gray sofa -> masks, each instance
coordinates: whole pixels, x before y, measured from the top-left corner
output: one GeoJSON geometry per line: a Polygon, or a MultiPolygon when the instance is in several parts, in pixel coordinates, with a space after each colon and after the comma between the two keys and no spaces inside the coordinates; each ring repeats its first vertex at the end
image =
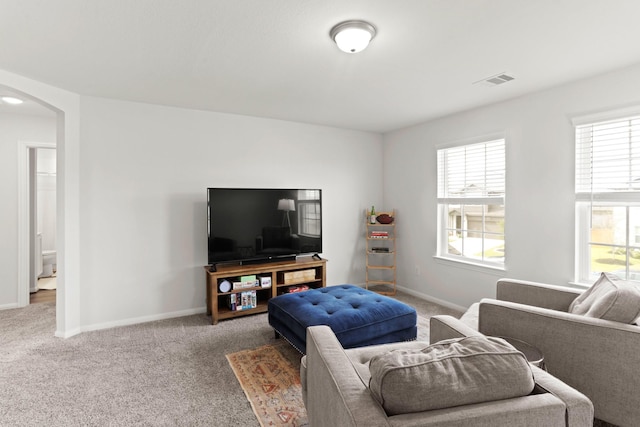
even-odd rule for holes
{"type": "Polygon", "coordinates": [[[484,299],[479,302],[479,319],[474,319],[471,308],[461,319],[471,326],[477,321],[476,329],[487,335],[514,337],[532,344],[540,349],[544,355],[546,367],[549,373],[583,393],[593,402],[596,418],[620,426],[640,426],[640,408],[638,394],[640,390],[640,326],[568,313],[571,303],[583,292],[577,289],[519,280],[502,279],[497,282],[496,299],[484,299]]]}
{"type": "MultiPolygon", "coordinates": [[[[414,341],[348,349],[344,350],[330,328],[326,326],[315,326],[307,328],[307,354],[302,360],[300,372],[304,400],[311,427],[360,426],[372,427],[381,426],[435,426],[444,427],[463,426],[486,427],[507,426],[511,427],[593,426],[593,406],[585,396],[540,369],[531,367],[535,381],[534,391],[526,396],[420,412],[406,413],[388,416],[383,408],[373,396],[368,386],[370,377],[368,362],[376,355],[395,349],[422,349],[430,343],[414,341]]],[[[448,316],[435,316],[431,321],[431,342],[452,338],[482,335],[455,318],[448,316]]]]}

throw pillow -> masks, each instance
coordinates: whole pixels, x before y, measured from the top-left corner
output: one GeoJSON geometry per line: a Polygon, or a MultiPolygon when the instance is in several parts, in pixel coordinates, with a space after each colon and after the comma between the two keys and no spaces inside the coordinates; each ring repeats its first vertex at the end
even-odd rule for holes
{"type": "Polygon", "coordinates": [[[568,309],[570,313],[620,322],[625,323],[633,323],[640,315],[640,284],[625,281],[614,275],[609,273],[602,273],[600,277],[593,285],[574,300],[568,309]]]}
{"type": "Polygon", "coordinates": [[[395,350],[374,356],[370,361],[369,367],[371,375],[369,386],[372,394],[383,407],[388,415],[393,415],[431,410],[522,396],[530,394],[534,387],[534,379],[529,365],[523,354],[500,338],[474,336],[441,341],[423,349],[395,350]]]}

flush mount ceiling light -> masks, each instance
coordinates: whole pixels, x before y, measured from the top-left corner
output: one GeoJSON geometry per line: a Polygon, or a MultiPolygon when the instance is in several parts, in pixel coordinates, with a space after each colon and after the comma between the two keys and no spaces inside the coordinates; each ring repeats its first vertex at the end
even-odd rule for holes
{"type": "Polygon", "coordinates": [[[21,99],[9,96],[3,96],[0,98],[4,103],[15,105],[23,103],[23,99],[22,101],[21,99]]]}
{"type": "Polygon", "coordinates": [[[365,49],[376,34],[376,30],[374,26],[364,21],[356,20],[350,20],[338,24],[331,29],[330,34],[331,39],[335,41],[339,49],[347,53],[356,53],[365,49]]]}

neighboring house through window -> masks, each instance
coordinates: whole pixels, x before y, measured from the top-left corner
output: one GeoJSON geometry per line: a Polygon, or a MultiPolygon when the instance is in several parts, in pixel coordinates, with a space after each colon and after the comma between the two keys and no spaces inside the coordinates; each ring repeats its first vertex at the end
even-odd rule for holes
{"type": "Polygon", "coordinates": [[[624,279],[640,280],[640,112],[630,116],[597,120],[592,118],[574,120],[576,139],[576,233],[577,240],[576,281],[584,283],[592,283],[601,272],[612,272],[624,279]]]}
{"type": "Polygon", "coordinates": [[[505,139],[498,139],[490,141],[459,145],[437,150],[438,183],[438,256],[460,261],[498,267],[503,267],[505,258],[505,139]]]}

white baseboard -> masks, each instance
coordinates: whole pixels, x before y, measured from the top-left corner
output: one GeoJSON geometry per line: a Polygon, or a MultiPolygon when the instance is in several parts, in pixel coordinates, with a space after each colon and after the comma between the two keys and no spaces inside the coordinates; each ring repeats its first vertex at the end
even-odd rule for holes
{"type": "MultiPolygon", "coordinates": [[[[84,332],[107,329],[116,327],[127,326],[149,322],[187,316],[206,312],[206,307],[197,308],[148,316],[126,319],[110,322],[98,323],[84,326],[68,331],[56,331],[54,336],[62,338],[68,338],[84,332]]],[[[398,290],[422,299],[462,312],[466,311],[467,308],[431,296],[402,286],[397,286],[398,290]]],[[[17,308],[17,304],[7,304],[9,305],[0,306],[0,310],[12,308],[17,308]]],[[[365,284],[358,284],[356,285],[365,288],[365,284]]]]}
{"type": "Polygon", "coordinates": [[[0,310],[5,310],[10,309],[19,308],[19,305],[16,303],[10,303],[12,304],[8,304],[0,305],[0,310]]]}
{"type": "MultiPolygon", "coordinates": [[[[149,322],[192,315],[197,314],[206,313],[206,307],[197,308],[160,314],[127,319],[110,322],[100,323],[89,325],[81,327],[79,332],[75,332],[71,333],[75,335],[78,333],[99,330],[114,328],[114,327],[127,326],[149,322]]],[[[64,337],[73,336],[69,333],[60,335],[64,337]]],[[[56,332],[56,336],[58,336],[58,332],[56,332]]]]}
{"type": "MultiPolygon", "coordinates": [[[[442,300],[420,292],[404,287],[405,286],[396,285],[397,290],[407,293],[421,299],[455,310],[459,311],[464,313],[469,307],[463,307],[452,303],[448,301],[442,300]]],[[[366,288],[366,283],[356,284],[356,286],[366,288]]]]}
{"type": "Polygon", "coordinates": [[[442,300],[426,294],[401,286],[397,286],[397,289],[409,294],[428,301],[438,304],[451,309],[459,311],[464,313],[468,307],[459,306],[448,301],[442,300]]]}
{"type": "Polygon", "coordinates": [[[65,332],[57,331],[55,332],[54,336],[59,338],[63,338],[64,339],[72,337],[81,333],[83,329],[77,328],[70,331],[65,332]]]}

